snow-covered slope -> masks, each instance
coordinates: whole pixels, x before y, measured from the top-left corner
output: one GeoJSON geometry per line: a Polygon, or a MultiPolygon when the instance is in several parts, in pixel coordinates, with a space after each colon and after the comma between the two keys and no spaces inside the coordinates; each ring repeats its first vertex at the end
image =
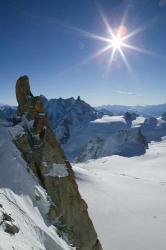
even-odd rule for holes
{"type": "Polygon", "coordinates": [[[113,155],[121,155],[126,157],[130,157],[138,155],[144,154],[148,146],[145,139],[138,128],[127,130],[117,132],[112,134],[105,137],[97,137],[89,141],[88,143],[82,151],[77,159],[78,162],[87,161],[85,160],[91,159],[95,159],[106,156],[113,155]]]}
{"type": "Polygon", "coordinates": [[[86,201],[89,207],[89,211],[94,224],[104,249],[105,250],[165,250],[166,240],[165,238],[166,226],[166,156],[165,151],[166,147],[166,140],[159,142],[151,143],[150,146],[145,155],[137,157],[129,158],[118,156],[111,156],[74,165],[78,185],[83,197],[86,201]]]}
{"type": "Polygon", "coordinates": [[[28,250],[32,249],[37,250],[67,250],[72,249],[57,235],[55,226],[50,226],[46,215],[50,206],[49,198],[43,188],[39,184],[36,178],[27,166],[20,153],[12,141],[11,133],[12,129],[7,122],[0,120],[0,205],[0,250],[28,250]],[[14,235],[11,235],[5,231],[5,222],[3,222],[2,213],[3,212],[11,215],[12,219],[19,229],[19,232],[14,235]]]}
{"type": "Polygon", "coordinates": [[[135,114],[126,113],[122,116],[111,116],[105,115],[102,117],[90,122],[86,127],[73,130],[72,136],[64,146],[63,144],[64,149],[67,154],[72,160],[75,159],[78,161],[84,161],[90,159],[94,159],[99,158],[104,156],[115,155],[120,155],[129,157],[144,154],[148,146],[151,141],[160,141],[162,136],[166,136],[166,120],[164,120],[164,117],[157,118],[151,117],[146,118],[142,116],[135,116],[135,114]]]}
{"type": "MultiPolygon", "coordinates": [[[[116,154],[125,156],[129,157],[139,155],[145,153],[147,146],[146,140],[142,135],[139,127],[131,127],[132,121],[125,119],[124,116],[108,116],[106,115],[101,118],[94,121],[90,122],[89,126],[80,133],[79,136],[74,135],[75,140],[78,141],[77,146],[77,150],[80,145],[80,151],[78,156],[77,161],[84,161],[90,159],[94,159],[102,157],[116,154]]],[[[69,148],[71,148],[72,144],[69,148]]]]}
{"type": "Polygon", "coordinates": [[[134,112],[140,115],[152,116],[157,117],[161,116],[165,111],[166,113],[166,103],[164,104],[155,105],[139,106],[132,106],[114,105],[105,105],[95,108],[100,111],[107,110],[115,115],[120,115],[125,113],[126,112],[134,112]]]}

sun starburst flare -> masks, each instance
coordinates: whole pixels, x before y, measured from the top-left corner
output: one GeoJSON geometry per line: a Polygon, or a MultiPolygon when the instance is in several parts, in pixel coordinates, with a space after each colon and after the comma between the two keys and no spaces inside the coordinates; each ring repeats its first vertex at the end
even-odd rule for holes
{"type": "Polygon", "coordinates": [[[150,51],[140,48],[128,43],[128,40],[143,30],[143,28],[140,28],[133,31],[129,33],[125,25],[124,24],[124,19],[123,17],[120,25],[116,31],[113,31],[113,30],[107,20],[103,15],[103,20],[105,25],[108,32],[108,36],[106,37],[105,37],[98,35],[81,31],[82,34],[91,38],[99,40],[104,42],[107,44],[103,48],[98,51],[91,56],[86,61],[97,58],[99,56],[106,53],[110,53],[110,59],[108,63],[109,68],[111,67],[114,61],[115,57],[116,54],[119,53],[126,67],[131,74],[132,71],[124,51],[127,49],[133,50],[133,51],[146,54],[153,55],[150,51]]]}
{"type": "Polygon", "coordinates": [[[125,54],[125,50],[132,50],[139,53],[142,53],[154,56],[156,56],[155,54],[149,51],[135,46],[129,43],[128,40],[139,33],[145,29],[145,26],[136,29],[130,32],[128,32],[128,30],[126,26],[125,25],[126,15],[123,16],[121,22],[119,26],[116,30],[112,29],[112,28],[105,15],[101,12],[100,13],[101,17],[106,28],[106,30],[108,34],[107,36],[101,36],[97,34],[85,31],[78,28],[72,27],[70,27],[71,29],[76,31],[80,34],[87,37],[97,40],[98,40],[106,44],[106,45],[99,50],[88,58],[88,59],[84,60],[84,64],[85,63],[102,55],[106,53],[110,53],[110,58],[108,64],[108,68],[112,68],[111,67],[115,59],[116,54],[118,53],[123,61],[125,65],[130,72],[131,74],[131,68],[128,62],[127,58],[125,54]]]}

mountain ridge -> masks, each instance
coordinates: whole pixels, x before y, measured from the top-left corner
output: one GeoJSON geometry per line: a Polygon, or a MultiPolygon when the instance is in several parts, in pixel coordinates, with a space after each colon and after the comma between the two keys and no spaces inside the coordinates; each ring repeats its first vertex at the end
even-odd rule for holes
{"type": "Polygon", "coordinates": [[[148,105],[138,105],[134,106],[126,105],[113,105],[107,104],[109,105],[103,105],[95,107],[97,109],[95,110],[102,111],[104,109],[115,114],[115,115],[120,114],[127,112],[134,112],[140,115],[155,116],[155,117],[160,116],[165,112],[166,112],[166,103],[162,103],[164,104],[148,105]]]}

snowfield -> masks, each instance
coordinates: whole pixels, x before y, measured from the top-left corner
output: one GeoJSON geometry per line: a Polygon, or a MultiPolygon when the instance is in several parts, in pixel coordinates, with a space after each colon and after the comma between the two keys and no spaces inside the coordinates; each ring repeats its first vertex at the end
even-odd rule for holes
{"type": "Polygon", "coordinates": [[[105,115],[101,118],[97,119],[93,121],[90,122],[93,123],[107,123],[120,122],[126,124],[126,121],[123,116],[113,116],[105,115]]]}
{"type": "Polygon", "coordinates": [[[118,156],[110,156],[73,165],[81,194],[87,203],[89,208],[89,212],[100,239],[103,246],[104,250],[166,250],[166,139],[164,139],[160,142],[155,142],[151,143],[145,155],[130,158],[118,156]]]}
{"type": "MultiPolygon", "coordinates": [[[[130,158],[114,155],[73,165],[79,189],[89,208],[89,212],[104,250],[165,250],[166,242],[166,137],[162,137],[162,141],[149,143],[149,148],[144,155],[130,158]]],[[[18,135],[19,127],[16,131],[9,128],[9,123],[0,120],[0,250],[66,250],[73,249],[57,235],[56,228],[50,225],[47,219],[47,215],[50,204],[48,196],[26,164],[21,155],[12,141],[12,137],[18,135]],[[19,227],[19,232],[12,236],[4,231],[4,225],[1,224],[2,218],[2,211],[1,204],[6,213],[10,214],[15,224],[19,227]]],[[[62,176],[66,174],[62,165],[58,167],[58,173],[54,171],[48,174],[62,176]]],[[[144,121],[142,117],[132,124],[135,130],[144,121]]],[[[110,118],[104,117],[105,121],[100,123],[109,125],[110,118]]],[[[159,128],[164,125],[163,121],[158,119],[159,128]]],[[[101,124],[97,122],[91,125],[99,124],[99,132],[101,124]]],[[[153,125],[153,120],[149,123],[153,125]]],[[[125,124],[122,120],[120,124],[125,124]]],[[[156,131],[155,120],[154,125],[156,131]]]]}
{"type": "Polygon", "coordinates": [[[22,158],[20,153],[12,141],[12,137],[9,132],[8,123],[1,120],[0,123],[0,204],[0,250],[66,250],[73,249],[57,235],[55,227],[51,226],[47,219],[47,215],[50,204],[49,199],[44,189],[39,184],[36,178],[30,170],[25,162],[22,158]],[[10,214],[15,223],[19,227],[19,232],[14,235],[4,232],[1,213],[3,209],[6,214],[10,214]]]}

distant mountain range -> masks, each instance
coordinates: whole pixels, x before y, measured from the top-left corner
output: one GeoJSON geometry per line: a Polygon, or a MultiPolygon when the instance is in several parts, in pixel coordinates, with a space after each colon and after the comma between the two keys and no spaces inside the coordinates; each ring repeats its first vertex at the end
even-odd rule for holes
{"type": "MultiPolygon", "coordinates": [[[[166,111],[166,103],[162,104],[154,105],[149,105],[143,106],[139,105],[135,106],[117,105],[103,105],[96,107],[93,108],[82,100],[79,102],[79,98],[75,99],[71,97],[72,98],[64,99],[60,98],[47,100],[49,99],[45,98],[47,97],[41,96],[41,98],[43,102],[47,107],[47,111],[51,109],[55,109],[55,106],[57,106],[56,110],[57,112],[57,108],[61,107],[59,112],[61,113],[62,109],[67,113],[71,106],[72,104],[72,108],[79,103],[80,104],[80,103],[85,106],[89,106],[91,111],[90,114],[91,120],[93,120],[93,118],[97,118],[100,112],[105,114],[108,115],[122,115],[127,112],[132,113],[137,113],[138,115],[147,116],[159,117],[163,115],[166,111]],[[67,109],[63,107],[64,103],[70,105],[67,109]]],[[[12,118],[16,111],[16,107],[2,104],[0,104],[0,118],[12,118]]],[[[57,119],[57,113],[55,116],[56,116],[57,119]]]]}
{"type": "Polygon", "coordinates": [[[123,112],[123,116],[113,116],[112,112],[108,111],[104,109],[97,111],[92,107],[78,97],[77,99],[72,98],[64,99],[61,98],[48,100],[45,96],[39,96],[44,104],[46,113],[52,125],[55,134],[57,138],[69,159],[73,161],[83,161],[94,158],[116,154],[130,157],[142,154],[146,151],[147,146],[147,142],[142,133],[140,127],[145,119],[141,120],[141,124],[133,125],[132,121],[136,119],[137,115],[123,112]]]}
{"type": "MultiPolygon", "coordinates": [[[[51,123],[54,132],[65,153],[70,160],[75,161],[82,161],[94,158],[99,158],[105,156],[117,154],[130,157],[142,154],[146,151],[147,143],[153,140],[159,141],[162,137],[166,135],[166,104],[143,106],[132,106],[110,105],[102,106],[95,109],[85,102],[79,97],[76,99],[72,98],[65,99],[61,98],[48,100],[45,96],[39,96],[45,107],[45,112],[51,123]]],[[[5,105],[0,105],[0,118],[12,119],[16,113],[16,108],[5,105]]]]}
{"type": "Polygon", "coordinates": [[[105,112],[103,113],[109,112],[113,113],[115,115],[121,115],[125,113],[126,112],[132,112],[136,113],[140,115],[147,116],[159,117],[160,116],[164,113],[166,112],[166,103],[164,104],[155,105],[139,106],[141,105],[136,106],[132,106],[116,105],[104,105],[96,107],[96,110],[101,111],[105,112]]]}
{"type": "Polygon", "coordinates": [[[0,119],[9,119],[13,118],[16,114],[16,107],[14,106],[12,106],[0,104],[0,119]]]}
{"type": "Polygon", "coordinates": [[[48,100],[45,96],[40,96],[41,99],[44,105],[46,113],[53,127],[53,130],[56,135],[57,138],[61,144],[65,144],[69,139],[72,133],[72,130],[77,128],[81,128],[81,127],[85,128],[87,124],[91,121],[96,119],[100,117],[100,113],[88,104],[79,98],[75,99],[73,97],[65,99],[61,98],[48,100]]]}

